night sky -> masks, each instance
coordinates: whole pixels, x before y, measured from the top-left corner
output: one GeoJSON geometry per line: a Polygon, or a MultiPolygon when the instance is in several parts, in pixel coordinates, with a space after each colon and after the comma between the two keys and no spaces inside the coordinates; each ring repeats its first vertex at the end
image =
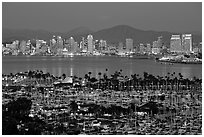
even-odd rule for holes
{"type": "Polygon", "coordinates": [[[79,27],[87,27],[94,31],[119,25],[129,25],[138,29],[147,30],[166,31],[175,32],[198,31],[202,31],[202,2],[188,3],[184,2],[180,3],[175,2],[173,3],[169,3],[165,2],[161,3],[156,2],[152,3],[148,2],[142,3],[137,2],[129,3],[125,2],[109,3],[101,3],[97,2],[93,3],[88,2],[84,3],[81,2],[75,3],[66,2],[66,3],[57,2],[53,3],[48,2],[42,3],[41,2],[33,3],[29,2],[25,3],[15,2],[17,3],[11,2],[8,3],[4,2],[2,4],[2,28],[27,29],[39,29],[51,31],[56,32],[65,32],[73,29],[79,27]]]}

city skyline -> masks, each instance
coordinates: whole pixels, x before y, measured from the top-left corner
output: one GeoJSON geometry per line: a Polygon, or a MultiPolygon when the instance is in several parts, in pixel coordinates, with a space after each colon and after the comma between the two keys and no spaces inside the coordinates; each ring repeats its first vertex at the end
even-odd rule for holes
{"type": "Polygon", "coordinates": [[[161,2],[145,2],[147,3],[137,2],[131,3],[127,2],[123,3],[119,2],[115,3],[109,3],[105,2],[101,3],[97,2],[91,3],[83,3],[85,2],[73,3],[68,2],[66,3],[57,2],[59,3],[49,3],[51,2],[41,3],[37,2],[33,3],[27,2],[19,3],[9,2],[11,3],[2,2],[2,28],[21,29],[39,29],[58,32],[62,32],[71,30],[83,26],[95,31],[106,28],[121,24],[128,25],[134,27],[138,29],[147,30],[166,31],[175,32],[198,31],[202,31],[202,2],[187,3],[181,2],[177,3],[173,2],[169,3],[161,2]]]}

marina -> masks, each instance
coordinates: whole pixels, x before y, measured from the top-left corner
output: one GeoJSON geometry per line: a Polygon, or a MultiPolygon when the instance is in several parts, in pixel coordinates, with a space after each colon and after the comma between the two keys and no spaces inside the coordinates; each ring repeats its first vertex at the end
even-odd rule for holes
{"type": "MultiPolygon", "coordinates": [[[[114,84],[112,79],[110,86],[104,86],[109,82],[102,83],[102,78],[100,83],[90,83],[89,79],[84,86],[80,85],[76,87],[77,79],[76,77],[72,82],[68,81],[66,82],[54,77],[43,79],[35,77],[38,73],[45,74],[41,71],[28,71],[30,72],[20,73],[12,76],[4,75],[3,78],[3,105],[9,104],[13,100],[18,100],[18,98],[26,97],[32,101],[31,108],[29,112],[29,117],[34,118],[38,118],[44,122],[44,127],[41,131],[42,134],[77,134],[100,135],[120,135],[124,134],[151,135],[155,134],[159,135],[170,134],[168,135],[191,134],[201,134],[202,122],[202,101],[201,82],[199,79],[195,79],[186,84],[185,80],[179,80],[178,83],[172,84],[170,79],[164,83],[161,82],[143,85],[141,81],[132,85],[127,81],[121,81],[121,87],[119,88],[114,84]],[[48,131],[48,127],[52,128],[52,130],[48,131]],[[18,81],[15,79],[21,79],[18,81]]],[[[23,125],[19,125],[22,131],[25,130],[23,125]]]]}

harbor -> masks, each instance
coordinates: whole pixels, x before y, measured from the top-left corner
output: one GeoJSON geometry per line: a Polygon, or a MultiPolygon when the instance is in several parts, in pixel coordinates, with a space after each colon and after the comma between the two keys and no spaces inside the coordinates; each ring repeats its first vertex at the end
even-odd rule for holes
{"type": "MultiPolygon", "coordinates": [[[[88,76],[83,83],[83,78],[80,82],[77,78],[68,77],[60,79],[51,75],[45,79],[38,77],[39,74],[46,75],[41,71],[30,71],[23,73],[19,73],[12,76],[3,76],[2,84],[3,84],[2,96],[3,106],[13,101],[23,97],[33,101],[29,113],[29,118],[37,118],[44,123],[44,128],[41,129],[41,134],[47,135],[74,134],[103,135],[120,135],[125,134],[148,135],[191,135],[202,134],[202,96],[201,81],[198,79],[190,80],[184,83],[185,79],[181,79],[173,84],[170,78],[166,79],[166,81],[159,81],[156,83],[151,83],[152,74],[144,73],[144,78],[139,80],[127,78],[122,80],[121,75],[117,73],[113,74],[114,80],[108,77],[102,78],[94,82],[88,76]],[[119,83],[115,84],[115,79],[120,79],[119,83]],[[103,82],[105,78],[107,82],[103,82]],[[146,84],[142,83],[146,80],[146,84]]],[[[26,124],[19,124],[19,132],[24,132],[26,129],[26,124]]]]}

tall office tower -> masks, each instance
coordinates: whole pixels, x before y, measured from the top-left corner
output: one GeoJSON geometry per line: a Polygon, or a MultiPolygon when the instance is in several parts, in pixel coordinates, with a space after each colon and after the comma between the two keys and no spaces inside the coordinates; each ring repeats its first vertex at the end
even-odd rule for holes
{"type": "Polygon", "coordinates": [[[57,44],[58,48],[62,49],[63,47],[63,40],[61,36],[57,36],[57,44]]]}
{"type": "Polygon", "coordinates": [[[85,41],[84,37],[82,37],[82,41],[80,43],[80,49],[83,50],[85,49],[85,41]]]}
{"type": "Polygon", "coordinates": [[[182,48],[180,35],[172,35],[170,41],[170,52],[182,52],[182,48]]]}
{"type": "Polygon", "coordinates": [[[99,40],[95,40],[94,44],[95,42],[94,46],[95,44],[95,50],[101,51],[100,50],[100,41],[99,40]]]}
{"type": "Polygon", "coordinates": [[[199,42],[198,49],[199,47],[199,52],[202,53],[202,42],[199,42]]]}
{"type": "Polygon", "coordinates": [[[23,53],[25,53],[26,49],[26,40],[25,42],[24,40],[20,42],[20,51],[23,53]]]}
{"type": "Polygon", "coordinates": [[[76,49],[75,45],[76,47],[75,41],[73,37],[70,37],[68,43],[69,47],[68,45],[68,51],[73,53],[77,50],[74,49],[76,49]]]}
{"type": "Polygon", "coordinates": [[[192,52],[192,34],[182,34],[182,46],[183,52],[192,52]]]}
{"type": "Polygon", "coordinates": [[[128,38],[127,40],[126,38],[126,51],[128,52],[133,51],[133,39],[128,38]]]}
{"type": "Polygon", "coordinates": [[[93,36],[92,35],[88,35],[87,38],[88,48],[88,52],[93,53],[93,47],[94,49],[93,42],[93,36]]]}
{"type": "Polygon", "coordinates": [[[151,53],[152,52],[152,48],[150,43],[147,43],[146,45],[146,49],[148,53],[151,53]]]}
{"type": "Polygon", "coordinates": [[[163,46],[163,37],[161,35],[159,38],[158,36],[157,44],[158,48],[162,48],[163,46]]]}
{"type": "Polygon", "coordinates": [[[140,45],[139,50],[141,54],[142,54],[146,53],[146,46],[142,43],[138,44],[140,45]]]}
{"type": "Polygon", "coordinates": [[[78,42],[75,42],[74,45],[74,52],[78,52],[79,51],[79,47],[78,42]]]}
{"type": "Polygon", "coordinates": [[[65,47],[68,51],[69,45],[69,39],[65,39],[64,44],[64,49],[65,47]]]}
{"type": "Polygon", "coordinates": [[[118,54],[123,54],[125,52],[123,42],[119,42],[118,47],[118,54]]]}
{"type": "Polygon", "coordinates": [[[36,49],[39,49],[41,45],[41,44],[40,40],[36,40],[36,49]]]}
{"type": "Polygon", "coordinates": [[[159,54],[160,53],[160,49],[158,45],[159,45],[158,42],[159,41],[153,41],[152,49],[152,53],[155,54],[159,54]]]}
{"type": "Polygon", "coordinates": [[[100,48],[100,50],[107,50],[107,44],[106,40],[100,40],[99,46],[100,48]]]}
{"type": "Polygon", "coordinates": [[[55,38],[55,36],[53,36],[53,37],[50,41],[50,46],[54,46],[57,42],[55,38]]]}

